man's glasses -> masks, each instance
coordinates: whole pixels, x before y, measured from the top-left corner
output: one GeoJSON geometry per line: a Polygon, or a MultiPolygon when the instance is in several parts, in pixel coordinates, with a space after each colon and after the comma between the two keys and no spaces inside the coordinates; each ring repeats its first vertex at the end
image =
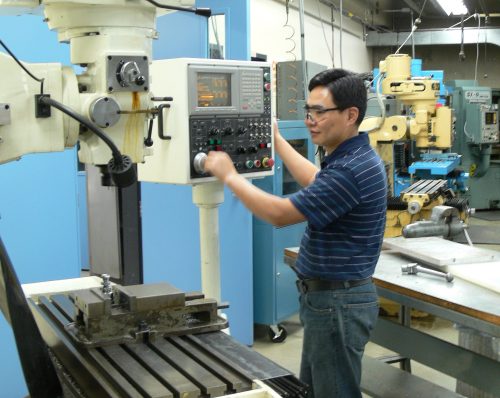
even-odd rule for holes
{"type": "Polygon", "coordinates": [[[321,117],[327,112],[331,111],[335,111],[339,110],[342,111],[342,109],[338,107],[327,108],[317,107],[311,107],[307,105],[304,106],[305,114],[305,119],[311,122],[318,122],[321,117]]]}

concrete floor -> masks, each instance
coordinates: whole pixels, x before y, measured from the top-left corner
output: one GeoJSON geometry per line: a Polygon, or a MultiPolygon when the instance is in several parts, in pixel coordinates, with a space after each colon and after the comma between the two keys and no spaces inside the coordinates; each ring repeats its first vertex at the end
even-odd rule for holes
{"type": "MultiPolygon", "coordinates": [[[[284,342],[280,343],[272,343],[269,339],[267,332],[267,327],[262,325],[256,325],[255,330],[255,341],[253,347],[256,351],[267,357],[297,375],[299,373],[301,349],[303,333],[297,314],[283,323],[287,330],[288,336],[284,342]]],[[[446,320],[429,316],[422,318],[413,318],[414,327],[432,335],[455,344],[458,342],[458,331],[452,323],[446,320]]],[[[433,369],[412,361],[412,373],[450,390],[455,391],[457,380],[433,369]]],[[[370,342],[366,347],[365,353],[373,358],[382,357],[394,354],[383,347],[377,345],[370,342]]],[[[469,225],[495,227],[500,231],[500,221],[489,221],[473,217],[469,221],[469,225]]],[[[477,246],[500,251],[500,241],[499,244],[474,244],[477,246]]],[[[500,240],[500,233],[498,239],[500,240]]]]}

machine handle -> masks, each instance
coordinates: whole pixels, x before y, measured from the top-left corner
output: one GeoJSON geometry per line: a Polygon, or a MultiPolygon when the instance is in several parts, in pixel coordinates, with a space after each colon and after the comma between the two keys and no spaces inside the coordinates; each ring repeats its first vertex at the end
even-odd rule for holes
{"type": "Polygon", "coordinates": [[[173,138],[169,135],[165,135],[164,133],[163,124],[163,110],[166,108],[170,108],[170,104],[162,104],[158,106],[158,135],[160,139],[165,140],[170,140],[173,138]]]}

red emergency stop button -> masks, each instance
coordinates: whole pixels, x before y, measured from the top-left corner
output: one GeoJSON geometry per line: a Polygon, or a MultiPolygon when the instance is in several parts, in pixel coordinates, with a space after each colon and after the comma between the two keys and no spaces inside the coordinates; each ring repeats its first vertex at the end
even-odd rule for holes
{"type": "Polygon", "coordinates": [[[274,159],[266,157],[262,159],[262,165],[264,168],[268,168],[273,166],[275,163],[274,159]]]}

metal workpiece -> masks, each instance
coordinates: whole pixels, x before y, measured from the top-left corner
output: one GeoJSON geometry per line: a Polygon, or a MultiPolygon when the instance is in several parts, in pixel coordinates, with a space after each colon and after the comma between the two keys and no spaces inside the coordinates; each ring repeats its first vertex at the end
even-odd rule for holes
{"type": "Polygon", "coordinates": [[[402,265],[401,270],[403,274],[413,275],[417,275],[419,272],[427,274],[445,278],[446,282],[452,282],[454,278],[452,274],[448,272],[442,272],[434,270],[424,267],[420,266],[416,263],[409,263],[411,264],[402,265]]]}
{"type": "Polygon", "coordinates": [[[435,206],[432,211],[430,220],[416,222],[408,225],[403,228],[403,236],[406,238],[413,238],[435,236],[443,236],[447,238],[457,235],[463,231],[468,226],[461,221],[458,209],[448,206],[435,206]]]}
{"type": "MultiPolygon", "coordinates": [[[[74,306],[73,314],[68,317],[70,321],[65,327],[70,336],[78,343],[93,347],[118,343],[131,342],[144,339],[153,340],[166,334],[180,334],[221,330],[227,327],[227,320],[217,315],[218,306],[216,300],[206,299],[201,294],[187,294],[165,282],[157,284],[124,286],[117,285],[112,286],[112,293],[106,292],[100,288],[85,289],[72,292],[68,296],[64,295],[49,296],[41,303],[42,307],[46,302],[57,302],[59,306],[69,307],[74,306]]],[[[47,306],[47,311],[52,311],[51,307],[47,306]]]]}

